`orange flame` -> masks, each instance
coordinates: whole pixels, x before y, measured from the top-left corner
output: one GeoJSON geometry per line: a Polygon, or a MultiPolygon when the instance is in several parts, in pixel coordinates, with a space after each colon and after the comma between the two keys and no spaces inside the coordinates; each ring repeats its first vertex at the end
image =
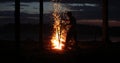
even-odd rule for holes
{"type": "Polygon", "coordinates": [[[67,30],[63,27],[62,28],[61,21],[62,21],[61,18],[60,14],[61,6],[59,3],[54,3],[53,7],[54,5],[53,19],[54,17],[53,31],[51,42],[52,46],[52,49],[60,50],[64,50],[63,49],[65,46],[66,37],[67,33],[66,35],[67,30]]]}

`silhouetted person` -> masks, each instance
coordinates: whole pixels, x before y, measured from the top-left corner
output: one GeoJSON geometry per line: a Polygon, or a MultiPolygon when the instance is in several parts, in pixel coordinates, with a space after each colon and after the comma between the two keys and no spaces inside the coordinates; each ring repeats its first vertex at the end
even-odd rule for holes
{"type": "Polygon", "coordinates": [[[75,48],[77,46],[76,35],[76,19],[75,18],[70,11],[69,12],[65,12],[67,13],[65,14],[67,19],[69,22],[69,24],[67,24],[69,27],[70,25],[70,27],[67,33],[66,42],[66,46],[65,44],[66,48],[65,46],[66,49],[69,45],[70,44],[70,40],[72,40],[73,39],[75,43],[74,46],[75,48]]]}

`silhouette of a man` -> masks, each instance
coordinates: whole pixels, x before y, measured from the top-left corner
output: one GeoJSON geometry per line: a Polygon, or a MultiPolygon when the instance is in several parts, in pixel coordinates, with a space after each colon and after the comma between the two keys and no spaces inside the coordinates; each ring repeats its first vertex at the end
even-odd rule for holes
{"type": "Polygon", "coordinates": [[[68,12],[65,13],[67,14],[65,14],[67,18],[67,19],[69,22],[69,24],[67,24],[69,27],[70,25],[70,27],[67,33],[66,42],[66,47],[64,48],[67,48],[69,44],[71,39],[73,39],[75,43],[75,48],[77,44],[76,39],[76,19],[75,18],[69,10],[68,12]]]}

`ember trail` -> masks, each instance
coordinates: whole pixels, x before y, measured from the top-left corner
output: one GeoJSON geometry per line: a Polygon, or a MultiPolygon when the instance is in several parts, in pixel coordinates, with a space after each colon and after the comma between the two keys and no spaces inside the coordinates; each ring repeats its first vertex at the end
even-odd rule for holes
{"type": "Polygon", "coordinates": [[[53,30],[51,42],[52,45],[51,46],[52,49],[57,50],[63,50],[65,46],[66,37],[67,33],[67,28],[66,30],[65,26],[62,26],[66,24],[64,23],[63,23],[61,18],[62,14],[61,16],[62,8],[62,7],[59,1],[58,0],[54,0],[56,1],[53,1],[53,8],[54,10],[52,14],[53,16],[54,22],[53,26],[53,30]]]}

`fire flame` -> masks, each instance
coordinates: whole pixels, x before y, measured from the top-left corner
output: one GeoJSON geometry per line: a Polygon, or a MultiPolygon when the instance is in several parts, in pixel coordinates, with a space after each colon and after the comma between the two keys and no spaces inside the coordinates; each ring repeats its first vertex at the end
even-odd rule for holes
{"type": "Polygon", "coordinates": [[[61,4],[59,3],[55,3],[53,4],[54,10],[52,14],[54,19],[53,30],[53,32],[51,40],[52,47],[50,48],[58,50],[63,50],[63,49],[65,46],[66,37],[67,33],[66,35],[67,31],[62,25],[61,22],[62,22],[61,17],[61,13],[60,15],[61,9],[61,4]]]}

